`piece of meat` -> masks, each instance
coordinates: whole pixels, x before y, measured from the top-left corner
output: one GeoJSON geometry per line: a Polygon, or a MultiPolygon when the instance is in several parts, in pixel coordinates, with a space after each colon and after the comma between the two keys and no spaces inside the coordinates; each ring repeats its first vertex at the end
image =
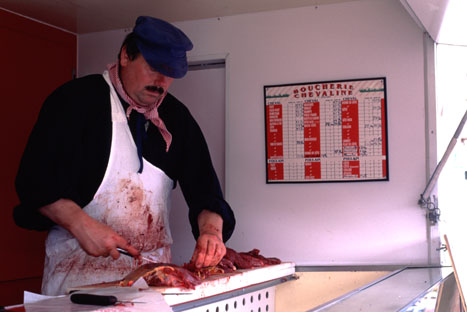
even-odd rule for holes
{"type": "Polygon", "coordinates": [[[277,258],[271,257],[267,258],[259,254],[260,251],[258,249],[254,249],[246,253],[254,257],[262,260],[265,264],[269,265],[273,265],[280,264],[281,262],[281,260],[277,258]]]}
{"type": "Polygon", "coordinates": [[[234,250],[230,248],[227,248],[225,258],[223,259],[227,259],[233,263],[237,268],[242,269],[248,269],[258,267],[262,267],[267,265],[271,265],[280,264],[281,260],[277,258],[267,258],[261,255],[259,249],[254,249],[248,252],[241,252],[239,253],[234,250]]]}
{"type": "Polygon", "coordinates": [[[157,286],[176,287],[180,287],[190,289],[195,289],[196,285],[200,284],[200,278],[191,272],[181,267],[173,265],[168,265],[164,266],[161,266],[150,272],[143,277],[149,286],[157,286]]]}
{"type": "Polygon", "coordinates": [[[226,258],[223,258],[218,265],[200,268],[196,268],[195,264],[193,262],[187,263],[184,264],[184,268],[195,274],[199,279],[205,279],[211,276],[219,275],[221,274],[233,272],[235,268],[231,262],[226,262],[229,260],[223,260],[226,258]]]}
{"type": "Polygon", "coordinates": [[[225,258],[226,258],[232,262],[238,269],[249,269],[257,267],[261,267],[264,266],[264,262],[262,260],[252,256],[246,253],[238,253],[234,250],[230,248],[226,248],[226,253],[225,258]]]}
{"type": "Polygon", "coordinates": [[[120,283],[121,286],[130,286],[137,280],[142,277],[143,277],[149,286],[184,287],[182,288],[194,289],[196,285],[200,284],[200,279],[194,274],[186,269],[172,264],[158,263],[149,263],[141,266],[126,276],[120,283]]]}
{"type": "Polygon", "coordinates": [[[197,268],[192,271],[199,279],[203,280],[211,276],[220,275],[225,273],[225,271],[221,268],[217,266],[209,266],[211,267],[197,268]]]}
{"type": "Polygon", "coordinates": [[[220,262],[219,262],[217,266],[223,269],[225,273],[231,273],[235,271],[236,269],[236,268],[233,262],[227,258],[225,257],[223,257],[220,262]]]}

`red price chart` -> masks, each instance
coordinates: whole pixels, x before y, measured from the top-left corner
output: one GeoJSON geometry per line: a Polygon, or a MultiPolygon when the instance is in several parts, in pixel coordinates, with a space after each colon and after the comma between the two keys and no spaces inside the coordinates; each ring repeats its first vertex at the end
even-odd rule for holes
{"type": "Polygon", "coordinates": [[[267,183],[294,182],[322,182],[388,180],[386,101],[386,78],[365,79],[264,86],[266,130],[266,147],[267,183]]]}

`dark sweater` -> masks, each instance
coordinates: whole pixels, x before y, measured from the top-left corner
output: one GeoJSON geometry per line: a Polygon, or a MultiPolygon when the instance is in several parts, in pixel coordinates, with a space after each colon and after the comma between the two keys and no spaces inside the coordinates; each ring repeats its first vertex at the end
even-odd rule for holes
{"type": "MultiPolygon", "coordinates": [[[[73,80],[56,89],[46,100],[30,136],[22,158],[16,179],[16,189],[21,202],[14,210],[14,218],[17,225],[25,228],[37,230],[48,230],[54,223],[39,213],[38,208],[64,198],[70,199],[82,207],[86,206],[92,199],[98,188],[105,173],[110,152],[112,131],[110,98],[109,87],[101,75],[91,75],[73,80]]],[[[157,111],[172,136],[172,141],[169,151],[165,151],[166,145],[157,127],[150,123],[142,143],[142,154],[145,159],[165,172],[175,183],[179,183],[189,208],[189,217],[194,237],[200,236],[196,218],[202,210],[206,209],[220,214],[224,221],[223,234],[224,242],[229,239],[235,227],[235,220],[233,212],[223,197],[217,176],[212,165],[207,145],[198,125],[186,107],[172,95],[168,94],[157,111]]],[[[139,113],[133,110],[129,120],[130,129],[136,142],[137,121],[139,113]]],[[[124,106],[129,105],[122,101],[124,106]]]]}

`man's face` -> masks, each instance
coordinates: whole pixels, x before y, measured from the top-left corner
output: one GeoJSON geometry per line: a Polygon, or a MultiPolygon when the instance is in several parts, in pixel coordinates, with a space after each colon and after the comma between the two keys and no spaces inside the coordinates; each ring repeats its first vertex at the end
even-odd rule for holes
{"type": "Polygon", "coordinates": [[[124,47],[121,52],[120,63],[120,77],[125,90],[132,99],[137,103],[144,106],[148,106],[153,104],[159,100],[161,96],[163,96],[173,81],[173,78],[165,76],[154,69],[147,63],[140,53],[132,62],[129,58],[124,47]]]}

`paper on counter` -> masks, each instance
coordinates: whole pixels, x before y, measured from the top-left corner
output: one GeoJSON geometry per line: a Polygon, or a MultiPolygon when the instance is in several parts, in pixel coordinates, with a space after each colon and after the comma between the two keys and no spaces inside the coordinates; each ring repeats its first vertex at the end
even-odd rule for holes
{"type": "Polygon", "coordinates": [[[120,304],[113,306],[99,306],[75,304],[70,301],[70,295],[54,297],[43,296],[31,293],[27,294],[28,300],[26,302],[26,291],[25,294],[25,302],[24,307],[27,312],[85,312],[89,311],[110,312],[124,311],[147,312],[151,311],[166,312],[174,312],[166,302],[161,294],[149,289],[140,289],[132,287],[109,287],[107,288],[100,288],[88,289],[84,291],[78,291],[74,293],[84,293],[100,295],[112,295],[117,297],[121,301],[136,301],[145,303],[132,303],[120,304]],[[35,300],[40,299],[39,301],[29,300],[35,296],[35,300]]]}
{"type": "Polygon", "coordinates": [[[65,297],[63,296],[50,296],[39,294],[33,293],[28,291],[24,291],[23,298],[23,303],[26,304],[31,304],[42,300],[56,298],[61,297],[65,297]]]}

